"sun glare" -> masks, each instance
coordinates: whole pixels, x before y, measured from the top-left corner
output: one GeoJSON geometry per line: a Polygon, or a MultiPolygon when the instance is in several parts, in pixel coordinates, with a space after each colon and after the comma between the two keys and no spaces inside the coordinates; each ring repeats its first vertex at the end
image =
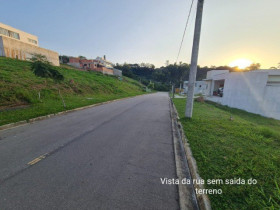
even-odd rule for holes
{"type": "Polygon", "coordinates": [[[229,64],[230,67],[236,67],[236,65],[239,69],[243,69],[249,66],[253,63],[251,60],[247,59],[238,59],[234,61],[229,64]]]}

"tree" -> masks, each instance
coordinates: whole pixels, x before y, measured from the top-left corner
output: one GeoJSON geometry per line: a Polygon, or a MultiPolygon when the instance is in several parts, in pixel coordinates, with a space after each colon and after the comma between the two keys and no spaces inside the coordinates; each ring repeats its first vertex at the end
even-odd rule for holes
{"type": "MultiPolygon", "coordinates": [[[[163,66],[159,68],[155,68],[154,65],[146,63],[138,64],[130,64],[126,63],[122,64],[118,64],[115,68],[119,69],[123,71],[123,75],[135,79],[140,80],[143,85],[149,85],[149,81],[152,81],[156,90],[168,90],[171,83],[178,87],[184,81],[188,80],[190,69],[190,65],[185,63],[180,62],[178,65],[177,63],[166,65],[168,66],[163,66]]],[[[229,70],[230,72],[248,70],[259,69],[261,65],[259,63],[255,63],[246,69],[239,69],[238,67],[220,66],[203,66],[205,67],[198,66],[196,78],[198,80],[202,80],[206,78],[208,71],[215,70],[229,70]]]]}
{"type": "Polygon", "coordinates": [[[261,65],[260,63],[252,63],[250,66],[245,69],[246,70],[256,70],[260,69],[261,65]]]}
{"type": "Polygon", "coordinates": [[[81,55],[77,57],[81,59],[81,60],[84,59],[88,59],[84,56],[81,55]]]}
{"type": "Polygon", "coordinates": [[[47,59],[46,56],[45,56],[41,54],[35,54],[37,53],[33,54],[32,53],[32,58],[30,59],[33,63],[38,62],[40,62],[50,65],[50,63],[47,59]]]}
{"type": "Polygon", "coordinates": [[[69,56],[63,55],[61,56],[59,56],[59,58],[60,62],[64,64],[69,63],[69,56]]]}

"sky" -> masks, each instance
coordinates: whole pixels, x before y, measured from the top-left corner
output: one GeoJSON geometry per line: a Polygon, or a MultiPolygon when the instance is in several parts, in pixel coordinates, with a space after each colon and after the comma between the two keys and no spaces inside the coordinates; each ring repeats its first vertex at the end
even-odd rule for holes
{"type": "MultiPolygon", "coordinates": [[[[106,55],[106,58],[114,63],[151,63],[158,67],[165,65],[167,59],[171,63],[175,63],[190,5],[192,0],[39,0],[18,0],[12,1],[0,0],[0,22],[38,36],[40,47],[56,51],[62,55],[77,56],[81,55],[91,58],[106,55]]],[[[261,63],[263,69],[273,66],[277,66],[280,61],[280,0],[205,0],[198,64],[202,66],[221,65],[228,65],[234,60],[242,58],[261,63]]],[[[194,6],[178,62],[190,63],[197,0],[194,0],[194,6]]]]}

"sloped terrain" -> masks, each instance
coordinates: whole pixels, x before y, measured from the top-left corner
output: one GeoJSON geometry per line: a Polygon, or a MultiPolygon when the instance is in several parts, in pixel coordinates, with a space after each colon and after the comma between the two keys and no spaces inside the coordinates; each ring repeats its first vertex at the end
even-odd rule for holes
{"type": "Polygon", "coordinates": [[[114,76],[103,75],[97,72],[92,72],[82,71],[66,66],[56,67],[54,68],[63,74],[65,79],[61,82],[57,82],[52,79],[48,79],[35,76],[31,69],[31,63],[27,61],[23,61],[1,57],[0,58],[0,125],[18,121],[25,120],[39,116],[62,111],[66,109],[71,109],[114,99],[143,94],[143,86],[136,81],[125,77],[121,80],[114,76]],[[64,107],[63,100],[64,100],[66,107],[64,107]]]}

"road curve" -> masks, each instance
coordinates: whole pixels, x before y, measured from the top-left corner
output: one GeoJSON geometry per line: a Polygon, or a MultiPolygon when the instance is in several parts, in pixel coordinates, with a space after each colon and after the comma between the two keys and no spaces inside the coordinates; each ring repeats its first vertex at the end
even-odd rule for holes
{"type": "Polygon", "coordinates": [[[176,178],[171,126],[169,99],[167,93],[156,93],[123,100],[59,116],[7,130],[0,131],[0,209],[10,209],[14,210],[21,209],[31,210],[50,209],[142,209],[179,209],[177,185],[162,185],[159,178],[176,178]]]}

